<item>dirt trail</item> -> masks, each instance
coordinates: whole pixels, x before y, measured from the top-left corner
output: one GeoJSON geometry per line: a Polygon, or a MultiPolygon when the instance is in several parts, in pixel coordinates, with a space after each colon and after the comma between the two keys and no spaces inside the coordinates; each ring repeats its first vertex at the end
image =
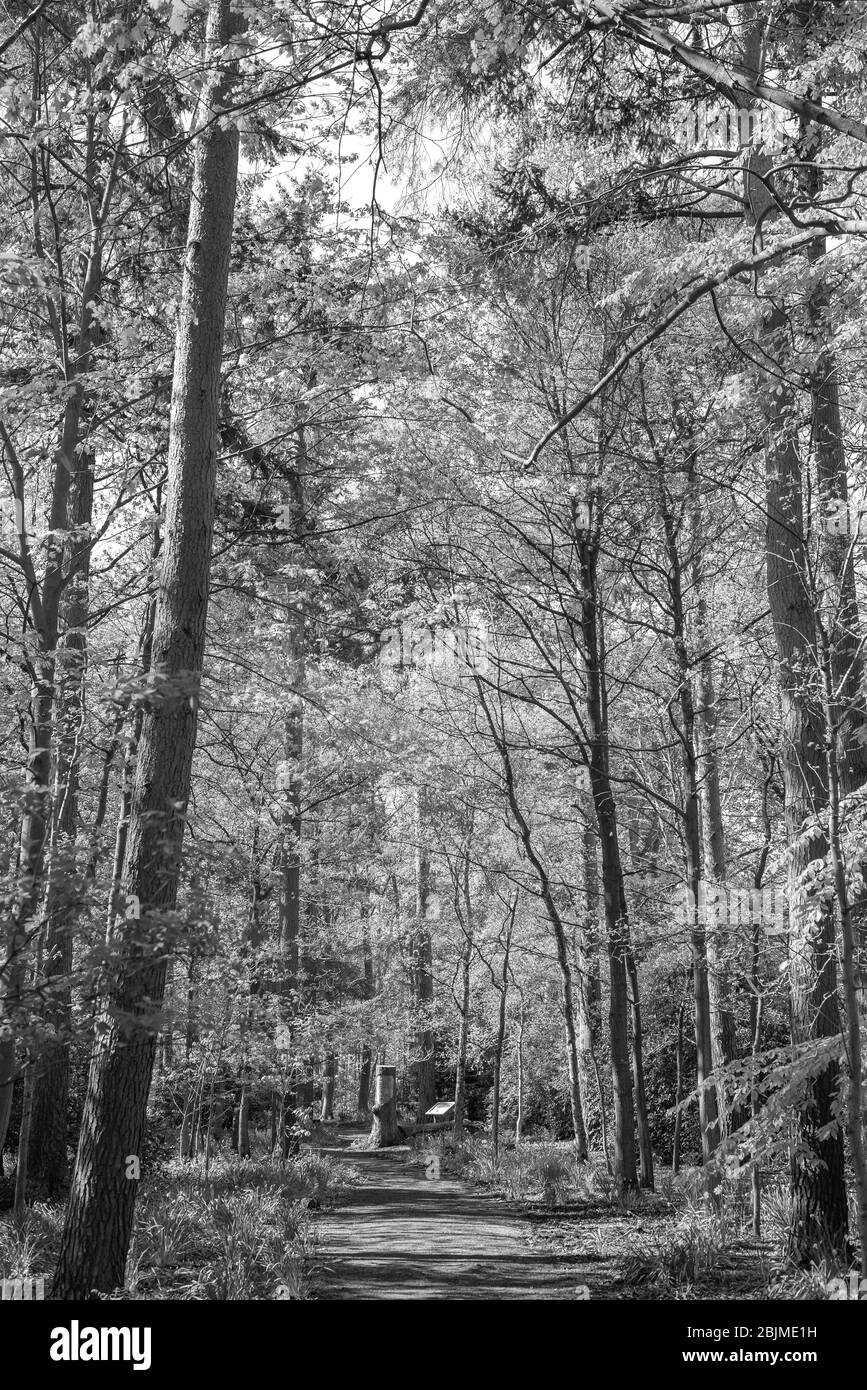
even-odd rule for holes
{"type": "Polygon", "coordinates": [[[416,1156],[405,1146],[383,1151],[352,1150],[344,1144],[320,1150],[361,1170],[363,1181],[349,1189],[338,1210],[324,1215],[318,1225],[319,1297],[332,1300],[426,1299],[500,1300],[509,1299],[576,1299],[582,1276],[575,1258],[544,1252],[530,1243],[531,1225],[499,1199],[478,1192],[465,1182],[449,1177],[427,1180],[423,1168],[407,1166],[416,1156]]]}

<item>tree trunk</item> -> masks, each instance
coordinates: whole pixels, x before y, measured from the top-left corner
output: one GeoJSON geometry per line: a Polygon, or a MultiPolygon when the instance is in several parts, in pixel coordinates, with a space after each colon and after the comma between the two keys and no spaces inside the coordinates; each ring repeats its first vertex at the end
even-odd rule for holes
{"type": "Polygon", "coordinates": [[[516,1118],[515,1139],[516,1149],[520,1147],[523,1132],[524,1114],[524,1078],[523,1055],[525,1020],[525,1014],[523,993],[521,992],[519,1014],[519,1026],[516,1050],[516,1118]]]}
{"type": "Polygon", "coordinates": [[[502,1065],[505,1043],[506,1027],[509,965],[511,941],[511,934],[517,902],[516,896],[511,913],[511,918],[504,945],[501,981],[499,991],[497,1032],[495,1042],[492,1107],[491,1138],[493,1161],[497,1163],[499,1152],[499,1130],[500,1118],[502,1065]]]}
{"type": "MultiPolygon", "coordinates": [[[[363,967],[363,997],[366,1002],[372,1000],[374,993],[374,973],[370,937],[369,914],[369,902],[362,905],[361,932],[363,967]]],[[[372,1061],[372,1049],[366,1041],[362,1048],[359,1075],[357,1101],[357,1110],[359,1117],[367,1117],[370,1108],[369,1097],[372,1061]]]]}
{"type": "Polygon", "coordinates": [[[413,927],[413,975],[416,1011],[420,1020],[416,1036],[417,1123],[423,1123],[426,1113],[436,1101],[436,1088],[434,1038],[431,1017],[434,995],[432,939],[430,931],[431,885],[430,861],[425,844],[428,828],[424,793],[420,789],[417,795],[416,912],[413,927]]]}
{"type": "Polygon", "coordinates": [[[246,1075],[242,1083],[237,1113],[237,1150],[241,1158],[249,1158],[251,1154],[250,1132],[249,1127],[250,1103],[250,1088],[246,1075]]]}
{"type": "Polygon", "coordinates": [[[396,1068],[379,1065],[376,1071],[375,1099],[373,1109],[373,1123],[367,1146],[372,1149],[390,1147],[400,1142],[397,1121],[396,1092],[396,1068]]]}
{"type": "Polygon", "coordinates": [[[113,982],[99,1020],[86,1096],[79,1147],[53,1288],[53,1297],[75,1300],[123,1286],[137,1184],[126,1177],[126,1158],[140,1156],[165,976],[165,930],[174,913],[194,747],[207,613],[209,570],[214,515],[220,373],[238,160],[238,130],[212,118],[212,112],[225,106],[234,64],[221,65],[213,55],[229,38],[233,28],[227,0],[212,0],[208,17],[211,75],[202,94],[201,109],[207,120],[197,136],[189,230],[176,345],[168,459],[167,509],[149,699],[143,723],[123,875],[124,892],[140,905],[140,920],[122,935],[116,931],[113,982]]]}
{"type": "MultiPolygon", "coordinates": [[[[840,1030],[836,972],[836,936],[833,912],[817,906],[819,921],[814,923],[798,879],[809,861],[825,856],[828,842],[820,831],[807,844],[800,831],[804,821],[827,803],[827,789],[821,759],[823,732],[821,716],[811,691],[816,635],[803,530],[800,457],[790,423],[795,417],[794,392],[776,383],[768,388],[767,537],[767,578],[770,609],[777,642],[783,715],[782,748],[787,837],[792,849],[789,865],[791,1022],[793,1043],[807,1043],[835,1036],[840,1030]],[[779,404],[780,391],[787,399],[779,404]]],[[[799,1117],[801,1143],[792,1152],[792,1213],[791,1254],[802,1265],[845,1249],[847,1220],[842,1129],[830,1130],[840,1071],[832,1061],[810,1086],[799,1117]]],[[[772,308],[765,328],[778,353],[786,330],[784,314],[772,308]]]]}
{"type": "Polygon", "coordinates": [[[680,1159],[682,1116],[681,1108],[683,1097],[683,1040],[685,1005],[683,999],[678,1007],[676,1039],[676,1071],[675,1114],[672,1159],[672,1171],[675,1176],[680,1172],[680,1159]]]}
{"type": "Polygon", "coordinates": [[[21,1120],[19,1137],[13,1211],[14,1220],[20,1222],[25,1214],[33,1109],[34,1079],[32,1063],[25,1073],[21,1120]]]}
{"type": "Polygon", "coordinates": [[[364,1118],[370,1113],[370,1102],[369,1098],[372,1062],[372,1052],[370,1046],[365,1043],[362,1048],[359,1072],[357,1099],[357,1111],[359,1118],[364,1118]]]}
{"type": "MultiPolygon", "coordinates": [[[[713,1057],[706,935],[706,925],[700,905],[706,901],[702,889],[702,864],[695,712],[692,691],[692,671],[686,643],[686,616],[684,607],[682,562],[678,547],[678,534],[672,507],[661,469],[659,479],[659,513],[662,521],[668,562],[667,576],[678,681],[677,699],[680,711],[679,735],[683,777],[683,828],[690,910],[689,928],[692,960],[694,1014],[701,1137],[704,1164],[708,1163],[721,1139],[717,1089],[711,1089],[713,1078],[713,1057]]],[[[691,472],[694,465],[694,452],[690,448],[688,466],[691,472]]]]}
{"type": "Polygon", "coordinates": [[[322,1102],[320,1120],[334,1120],[334,1097],[337,1068],[337,1057],[333,1050],[329,1050],[326,1055],[324,1073],[322,1102]]]}
{"type": "Polygon", "coordinates": [[[70,577],[63,606],[63,620],[66,630],[62,655],[58,661],[58,725],[54,839],[51,874],[44,905],[47,923],[43,970],[46,991],[45,1020],[53,1030],[38,1060],[32,1082],[32,1130],[29,1147],[30,1179],[44,1186],[50,1200],[57,1198],[67,1178],[67,1111],[68,1107],[70,1002],[68,980],[72,967],[72,946],[75,918],[84,887],[77,874],[74,858],[77,835],[83,694],[86,664],[86,631],[90,546],[89,528],[93,509],[93,457],[83,451],[76,471],[73,516],[75,533],[69,565],[70,577]]]}
{"type": "MultiPolygon", "coordinates": [[[[820,907],[810,913],[798,879],[810,860],[824,857],[828,847],[821,831],[808,840],[801,834],[803,823],[828,803],[823,747],[823,721],[815,689],[816,601],[805,539],[802,468],[797,431],[800,408],[787,365],[789,354],[788,314],[775,298],[764,298],[759,347],[769,366],[761,385],[765,430],[767,590],[776,643],[782,710],[782,758],[787,842],[792,846],[789,867],[791,1028],[793,1044],[820,1042],[840,1032],[836,971],[836,935],[832,911],[820,907]]],[[[845,1255],[848,1224],[842,1129],[835,1125],[834,1106],[839,1077],[838,1063],[832,1060],[809,1086],[799,1114],[800,1143],[792,1148],[790,1254],[797,1263],[808,1266],[815,1258],[845,1255]]],[[[751,151],[744,182],[748,221],[761,245],[761,228],[776,216],[777,209],[766,180],[773,158],[762,150],[751,151]]],[[[744,66],[759,75],[764,56],[764,16],[754,9],[744,30],[744,66]]]]}
{"type": "MultiPolygon", "coordinates": [[[[759,1099],[756,1084],[756,1061],[761,1035],[763,997],[756,989],[755,998],[755,1011],[753,1017],[753,1033],[751,1063],[751,1124],[756,1125],[759,1112],[759,1099]]],[[[751,1171],[752,1229],[754,1238],[759,1241],[761,1234],[761,1177],[758,1156],[754,1154],[751,1171]]],[[[753,983],[757,984],[755,968],[753,974],[753,983]]]]}
{"type": "Polygon", "coordinates": [[[652,1191],[654,1187],[654,1172],[643,1068],[643,1036],[637,968],[631,946],[627,943],[626,958],[631,1024],[631,1050],[634,1098],[639,1150],[640,1187],[652,1191]]]}
{"type": "Polygon", "coordinates": [[[847,1128],[855,1191],[862,1275],[867,1279],[867,1160],[864,1135],[863,1070],[858,969],[858,948],[857,931],[850,907],[846,865],[841,841],[840,774],[838,766],[836,733],[840,722],[836,694],[831,649],[821,618],[816,618],[821,647],[829,803],[828,835],[831,866],[841,924],[842,944],[842,973],[849,1079],[847,1091],[847,1128]]]}
{"type": "MultiPolygon", "coordinates": [[[[710,650],[714,644],[708,629],[706,599],[704,589],[704,536],[698,482],[693,470],[690,501],[691,510],[692,584],[696,596],[695,627],[696,641],[704,655],[697,665],[694,697],[697,764],[704,877],[724,894],[727,872],[717,739],[717,707],[710,650]]],[[[727,961],[728,947],[720,915],[725,922],[724,912],[706,924],[706,951],[712,1063],[716,1080],[717,1104],[721,1133],[738,1130],[748,1117],[743,1107],[729,1108],[724,1069],[738,1056],[735,1016],[731,1006],[727,961]]],[[[692,442],[691,418],[687,427],[692,442]]]]}
{"type": "Polygon", "coordinates": [[[463,937],[460,964],[461,989],[459,1003],[460,1025],[456,1067],[454,1129],[455,1140],[459,1142],[464,1136],[466,1101],[466,1069],[469,1040],[470,990],[470,972],[473,942],[474,923],[469,893],[469,851],[464,856],[464,894],[467,919],[462,923],[463,937]]]}
{"type": "MultiPolygon", "coordinates": [[[[601,982],[598,965],[598,903],[599,889],[596,858],[596,837],[591,804],[583,828],[579,827],[581,838],[580,862],[582,878],[583,920],[577,927],[575,934],[575,952],[578,974],[578,1048],[582,1095],[586,1098],[590,1095],[590,1078],[596,1076],[596,1053],[598,1048],[601,1019],[601,982]]],[[[599,1097],[601,1126],[605,1130],[604,1097],[600,1092],[599,1097]]]]}
{"type": "Polygon", "coordinates": [[[195,1092],[193,1088],[188,1095],[185,1102],[179,1137],[178,1157],[182,1161],[191,1158],[193,1103],[195,1092]]]}
{"type": "MultiPolygon", "coordinates": [[[[586,709],[589,738],[590,778],[601,852],[603,903],[609,966],[609,1038],[614,1108],[614,1176],[620,1186],[630,1188],[637,1184],[635,1144],[635,1097],[632,1088],[636,1071],[644,1079],[639,1037],[634,1036],[631,1053],[629,1037],[629,972],[627,959],[631,954],[628,918],[619,845],[616,806],[610,784],[607,721],[607,700],[603,653],[604,634],[597,592],[597,545],[595,539],[578,539],[581,568],[581,627],[586,687],[586,709]]],[[[652,1167],[642,1172],[642,1184],[653,1186],[652,1167]]]]}
{"type": "Polygon", "coordinates": [[[174,1058],[174,1044],[173,1013],[174,1001],[173,994],[174,972],[174,959],[167,963],[166,992],[168,1004],[165,1014],[165,1020],[161,1035],[161,1048],[162,1064],[164,1068],[172,1065],[174,1058]]]}
{"type": "Polygon", "coordinates": [[[287,711],[284,718],[283,765],[280,773],[283,796],[281,842],[281,890],[279,912],[279,938],[285,965],[284,992],[290,995],[298,988],[300,959],[301,845],[302,823],[301,790],[301,766],[303,755],[303,705],[298,692],[304,680],[303,632],[299,631],[297,617],[290,619],[288,642],[290,649],[287,679],[290,689],[287,699],[287,711]]]}

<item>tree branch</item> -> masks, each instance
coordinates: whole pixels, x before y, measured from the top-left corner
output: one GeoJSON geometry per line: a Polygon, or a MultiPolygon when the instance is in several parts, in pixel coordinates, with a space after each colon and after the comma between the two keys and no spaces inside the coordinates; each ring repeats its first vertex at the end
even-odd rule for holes
{"type": "Polygon", "coordinates": [[[857,220],[830,219],[755,255],[743,257],[712,275],[701,278],[683,299],[629,348],[619,356],[607,373],[540,438],[523,464],[527,471],[535,464],[542,451],[561,430],[575,419],[623,370],[635,357],[660,336],[699,300],[740,274],[755,270],[792,251],[798,250],[830,234],[867,233],[867,221],[857,220]]]}

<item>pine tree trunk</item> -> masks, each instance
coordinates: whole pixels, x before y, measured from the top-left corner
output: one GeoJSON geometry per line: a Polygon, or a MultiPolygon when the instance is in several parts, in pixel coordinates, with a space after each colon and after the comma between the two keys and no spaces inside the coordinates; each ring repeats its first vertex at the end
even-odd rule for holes
{"type": "MultiPolygon", "coordinates": [[[[53,1288],[54,1297],[74,1300],[123,1286],[137,1184],[126,1177],[128,1156],[140,1156],[165,976],[164,923],[174,912],[194,748],[207,612],[209,569],[214,516],[220,374],[238,159],[238,129],[212,119],[198,132],[186,259],[177,333],[168,458],[167,511],[153,653],[153,678],[141,736],[123,876],[123,891],[140,904],[140,921],[114,938],[113,984],[98,1022],[75,1170],[53,1288]]],[[[232,28],[227,0],[212,0],[207,22],[212,74],[201,97],[203,113],[225,106],[233,65],[222,66],[212,54],[228,39],[232,28]]]]}

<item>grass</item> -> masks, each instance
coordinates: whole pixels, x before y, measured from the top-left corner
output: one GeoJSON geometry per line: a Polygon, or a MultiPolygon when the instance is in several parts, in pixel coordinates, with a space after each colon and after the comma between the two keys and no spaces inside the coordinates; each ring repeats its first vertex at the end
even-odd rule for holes
{"type": "MultiPolygon", "coordinates": [[[[267,1155],[242,1160],[228,1150],[213,1155],[207,1185],[198,1164],[171,1161],[141,1184],[124,1288],[111,1296],[140,1300],[306,1300],[314,1295],[316,1252],[311,1209],[332,1203],[340,1195],[336,1169],[326,1156],[306,1152],[285,1164],[267,1155]]],[[[17,1279],[50,1272],[57,1258],[63,1221],[63,1207],[36,1202],[19,1224],[8,1218],[0,1220],[0,1276],[17,1279]]]]}
{"type": "Polygon", "coordinates": [[[578,1163],[571,1146],[548,1141],[523,1143],[519,1148],[501,1149],[495,1161],[489,1140],[477,1139],[467,1144],[462,1151],[461,1173],[470,1180],[492,1188],[513,1201],[542,1202],[553,1207],[588,1199],[611,1199],[614,1194],[613,1182],[602,1164],[594,1161],[578,1163]]]}
{"type": "Polygon", "coordinates": [[[725,1224],[719,1212],[708,1202],[696,1202],[688,1197],[673,1225],[639,1242],[634,1250],[625,1257],[623,1264],[623,1278],[629,1285],[654,1284],[663,1297],[686,1291],[698,1284],[710,1282],[733,1269],[733,1260],[727,1249],[728,1242],[725,1224]]]}

